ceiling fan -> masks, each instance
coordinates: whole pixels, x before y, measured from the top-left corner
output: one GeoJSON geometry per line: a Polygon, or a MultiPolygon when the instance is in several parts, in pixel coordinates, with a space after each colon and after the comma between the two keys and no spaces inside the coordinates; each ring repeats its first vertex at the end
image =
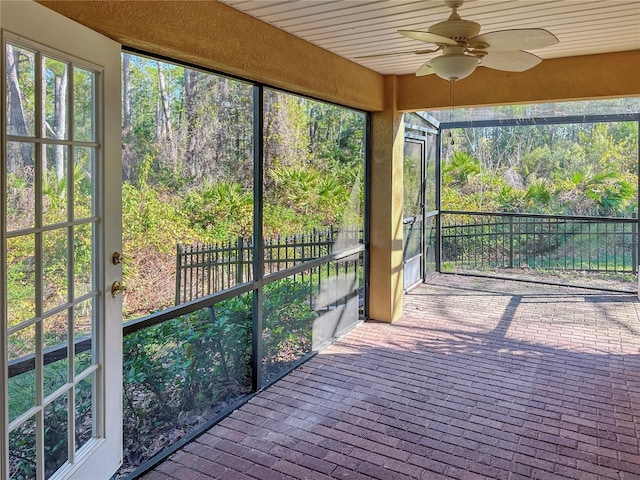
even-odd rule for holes
{"type": "Polygon", "coordinates": [[[416,72],[416,76],[435,74],[444,79],[451,81],[459,80],[468,76],[480,65],[494,69],[513,72],[521,72],[529,69],[541,62],[541,58],[524,50],[547,47],[558,43],[557,37],[547,30],[539,28],[512,29],[496,31],[480,35],[481,25],[473,21],[463,20],[457,12],[465,0],[443,0],[452,11],[448,19],[430,26],[427,31],[398,30],[398,33],[406,37],[436,45],[435,49],[418,50],[410,52],[398,52],[397,54],[415,53],[419,54],[442,53],[423,64],[416,72]]]}

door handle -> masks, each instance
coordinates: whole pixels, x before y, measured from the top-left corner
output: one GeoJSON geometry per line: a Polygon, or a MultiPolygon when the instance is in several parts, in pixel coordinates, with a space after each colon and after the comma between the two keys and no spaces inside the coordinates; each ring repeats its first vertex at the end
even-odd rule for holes
{"type": "Polygon", "coordinates": [[[113,298],[116,298],[119,294],[123,294],[126,292],[127,288],[120,283],[119,281],[114,281],[111,287],[111,293],[113,298]]]}
{"type": "Polygon", "coordinates": [[[123,257],[121,253],[116,251],[117,252],[113,252],[112,257],[112,261],[113,265],[117,265],[123,262],[123,257]]]}

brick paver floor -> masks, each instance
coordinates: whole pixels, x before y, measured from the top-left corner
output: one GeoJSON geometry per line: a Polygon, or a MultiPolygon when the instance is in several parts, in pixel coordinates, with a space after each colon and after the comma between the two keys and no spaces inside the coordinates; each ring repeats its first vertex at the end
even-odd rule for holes
{"type": "Polygon", "coordinates": [[[640,303],[631,295],[443,274],[406,295],[404,318],[393,325],[369,321],[262,393],[145,476],[145,480],[192,479],[390,479],[640,479],[640,457],[638,447],[640,427],[640,303]]]}

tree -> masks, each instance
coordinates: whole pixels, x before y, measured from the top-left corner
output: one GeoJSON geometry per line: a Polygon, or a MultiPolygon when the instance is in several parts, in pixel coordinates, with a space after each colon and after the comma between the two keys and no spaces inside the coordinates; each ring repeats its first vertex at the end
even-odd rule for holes
{"type": "Polygon", "coordinates": [[[157,68],[159,91],[160,97],[161,113],[158,123],[160,130],[160,135],[157,135],[157,142],[165,141],[168,144],[169,158],[170,165],[174,173],[178,173],[178,169],[176,164],[177,160],[177,150],[174,141],[174,136],[172,124],[170,101],[165,79],[162,62],[156,61],[157,68]]]}
{"type": "Polygon", "coordinates": [[[133,146],[132,105],[132,88],[131,71],[130,54],[122,54],[122,77],[123,81],[122,86],[123,90],[122,95],[123,114],[122,135],[122,141],[123,147],[122,151],[123,179],[128,181],[128,170],[126,167],[134,162],[133,146]]]}
{"type": "MultiPolygon", "coordinates": [[[[6,57],[7,105],[7,133],[25,137],[29,134],[23,100],[25,93],[21,87],[21,70],[25,72],[28,82],[23,83],[31,83],[30,88],[34,86],[33,70],[34,55],[9,44],[6,44],[6,57]],[[22,69],[18,66],[21,61],[26,63],[26,67],[22,69]]],[[[33,161],[31,147],[24,142],[18,149],[9,148],[7,154],[7,166],[8,172],[15,172],[19,165],[32,165],[33,161]]]]}
{"type": "MultiPolygon", "coordinates": [[[[53,137],[62,140],[67,139],[67,108],[68,74],[69,66],[61,62],[55,60],[47,59],[46,64],[52,75],[53,113],[53,126],[46,122],[47,127],[53,137]]],[[[56,144],[53,148],[53,159],[55,164],[56,178],[58,182],[65,178],[65,146],[56,144]]],[[[46,167],[43,167],[43,172],[47,171],[46,167]]]]}
{"type": "Polygon", "coordinates": [[[264,143],[265,171],[282,165],[293,166],[307,163],[310,157],[308,127],[308,117],[305,99],[272,90],[265,90],[265,110],[264,143]]]}
{"type": "Polygon", "coordinates": [[[502,211],[577,215],[626,215],[634,211],[633,202],[637,195],[637,127],[630,128],[624,124],[595,123],[591,124],[570,124],[505,127],[477,128],[454,131],[454,146],[444,145],[443,184],[443,198],[447,209],[481,209],[495,208],[502,211]]]}

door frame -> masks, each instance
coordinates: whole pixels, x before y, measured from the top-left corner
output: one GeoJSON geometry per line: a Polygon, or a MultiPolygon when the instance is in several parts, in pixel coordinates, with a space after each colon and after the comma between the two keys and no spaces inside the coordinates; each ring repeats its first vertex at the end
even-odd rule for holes
{"type": "MultiPolygon", "coordinates": [[[[35,46],[46,55],[60,54],[62,58],[77,59],[80,65],[100,66],[94,71],[95,79],[95,169],[93,237],[94,262],[93,266],[94,318],[98,320],[93,329],[94,354],[96,367],[94,375],[94,399],[92,438],[85,445],[70,456],[72,463],[68,461],[52,475],[52,479],[110,478],[122,461],[122,297],[112,298],[111,285],[122,278],[122,266],[110,263],[111,252],[121,250],[121,222],[120,59],[121,45],[33,1],[32,0],[0,2],[0,14],[3,46],[8,39],[19,45],[35,46]]],[[[0,412],[3,434],[0,450],[2,461],[0,468],[0,480],[9,479],[8,390],[8,367],[6,353],[0,356],[0,366],[3,373],[0,412]]],[[[6,222],[5,179],[6,150],[3,150],[1,167],[2,198],[0,216],[2,222],[6,222]]],[[[7,259],[5,228],[0,228],[0,261],[4,272],[7,259]]],[[[8,300],[3,287],[0,297],[2,313],[6,319],[8,300]]],[[[2,113],[1,144],[6,145],[6,117],[2,113]]],[[[0,328],[0,339],[6,350],[7,342],[7,329],[0,328]]],[[[2,94],[2,112],[6,111],[5,85],[2,94]]],[[[4,51],[1,64],[3,75],[6,71],[4,51]]],[[[36,449],[43,449],[42,440],[36,440],[36,449]]],[[[34,137],[34,144],[44,143],[41,137],[34,137]]],[[[42,461],[43,451],[35,454],[42,461]]]]}

